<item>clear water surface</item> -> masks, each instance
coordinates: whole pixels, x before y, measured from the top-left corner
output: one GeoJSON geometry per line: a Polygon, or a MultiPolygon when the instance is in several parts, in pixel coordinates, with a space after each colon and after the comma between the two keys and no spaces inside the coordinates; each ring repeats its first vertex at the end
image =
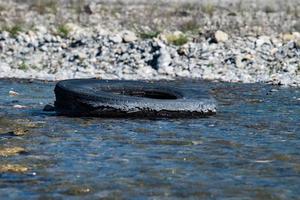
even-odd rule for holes
{"type": "Polygon", "coordinates": [[[300,89],[257,84],[218,83],[195,81],[180,81],[176,83],[190,87],[205,87],[218,102],[218,113],[214,116],[198,119],[159,119],[155,120],[137,119],[68,118],[41,111],[45,105],[54,101],[53,91],[55,83],[38,81],[14,80],[0,80],[0,148],[23,147],[27,152],[10,156],[0,156],[0,165],[18,165],[26,167],[28,171],[21,173],[4,171],[0,173],[0,199],[149,199],[284,199],[300,199],[300,89]],[[24,130],[26,135],[16,136],[13,132],[19,129],[24,130]],[[10,89],[21,94],[17,96],[9,96],[10,89]],[[16,108],[15,105],[28,106],[25,108],[16,108]]]}

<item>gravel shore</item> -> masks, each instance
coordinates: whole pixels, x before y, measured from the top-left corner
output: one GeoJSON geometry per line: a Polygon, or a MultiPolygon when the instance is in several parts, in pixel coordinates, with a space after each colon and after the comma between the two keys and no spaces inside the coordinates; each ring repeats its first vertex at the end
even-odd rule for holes
{"type": "Polygon", "coordinates": [[[258,4],[253,1],[230,1],[224,1],[220,4],[205,1],[199,2],[164,1],[148,4],[143,1],[118,1],[114,2],[102,1],[34,1],[8,1],[0,0],[0,16],[1,20],[0,43],[0,77],[35,78],[39,79],[54,80],[95,77],[103,79],[160,79],[193,78],[237,82],[262,82],[292,86],[300,86],[300,24],[299,19],[300,3],[296,1],[287,1],[284,5],[278,1],[270,3],[258,4]]]}

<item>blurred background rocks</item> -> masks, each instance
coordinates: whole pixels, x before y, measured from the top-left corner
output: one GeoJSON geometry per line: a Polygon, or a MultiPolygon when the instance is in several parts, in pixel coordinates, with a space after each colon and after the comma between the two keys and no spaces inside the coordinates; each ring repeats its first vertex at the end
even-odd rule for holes
{"type": "Polygon", "coordinates": [[[185,1],[175,0],[156,1],[134,0],[14,0],[6,1],[0,0],[0,77],[15,77],[49,79],[81,78],[88,77],[132,79],[189,78],[201,78],[214,80],[250,82],[260,81],[286,85],[300,85],[300,49],[300,2],[296,0],[281,1],[277,0],[229,0],[198,1],[194,0],[185,1]]]}

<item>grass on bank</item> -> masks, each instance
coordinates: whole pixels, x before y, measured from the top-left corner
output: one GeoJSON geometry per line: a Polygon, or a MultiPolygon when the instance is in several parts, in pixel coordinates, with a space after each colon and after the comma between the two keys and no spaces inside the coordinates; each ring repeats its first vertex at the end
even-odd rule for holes
{"type": "Polygon", "coordinates": [[[188,37],[186,35],[182,34],[170,34],[166,36],[167,42],[174,45],[179,46],[181,46],[187,43],[188,41],[188,37]]]}
{"type": "Polygon", "coordinates": [[[63,38],[67,38],[70,34],[70,30],[71,31],[69,27],[65,24],[61,24],[59,25],[58,26],[56,32],[56,34],[63,38]]]}
{"type": "Polygon", "coordinates": [[[23,27],[21,25],[17,24],[10,26],[4,26],[2,29],[2,30],[7,32],[9,33],[11,37],[16,37],[19,33],[23,31],[23,27]]]}
{"type": "Polygon", "coordinates": [[[24,60],[18,65],[18,69],[20,70],[27,71],[25,70],[29,69],[29,67],[25,61],[24,60]]]}
{"type": "Polygon", "coordinates": [[[139,35],[141,39],[150,39],[155,38],[162,32],[158,31],[150,31],[146,32],[138,32],[139,35]]]}

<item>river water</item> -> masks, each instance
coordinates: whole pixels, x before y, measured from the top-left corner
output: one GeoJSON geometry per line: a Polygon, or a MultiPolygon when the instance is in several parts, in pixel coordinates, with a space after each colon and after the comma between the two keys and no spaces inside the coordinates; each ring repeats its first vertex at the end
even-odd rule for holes
{"type": "Polygon", "coordinates": [[[205,87],[218,102],[218,111],[216,115],[198,119],[160,119],[154,120],[136,119],[68,118],[41,111],[45,104],[54,102],[55,97],[53,91],[55,83],[51,82],[19,80],[0,80],[0,149],[20,147],[25,151],[11,155],[0,154],[0,199],[102,199],[179,199],[183,198],[198,199],[300,199],[300,88],[282,88],[275,86],[260,84],[217,83],[196,81],[180,81],[175,84],[187,87],[205,87]],[[21,171],[2,169],[9,165],[27,168],[21,171]],[[9,96],[9,90],[19,92],[18,96],[9,96]],[[18,135],[18,130],[24,133],[18,135]],[[22,108],[15,105],[27,106],[22,108]]]}

